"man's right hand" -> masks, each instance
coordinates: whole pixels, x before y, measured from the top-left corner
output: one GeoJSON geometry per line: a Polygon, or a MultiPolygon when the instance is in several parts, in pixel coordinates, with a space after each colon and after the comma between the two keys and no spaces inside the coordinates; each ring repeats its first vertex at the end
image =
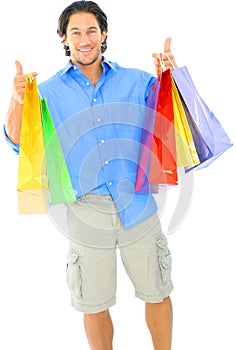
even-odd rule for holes
{"type": "MultiPolygon", "coordinates": [[[[13,100],[22,105],[24,101],[24,96],[26,81],[26,74],[23,74],[23,70],[22,65],[18,60],[15,61],[16,69],[16,74],[14,78],[13,85],[13,94],[12,96],[13,100]]],[[[31,73],[33,77],[37,76],[37,74],[38,73],[35,72],[31,73]]]]}
{"type": "MultiPolygon", "coordinates": [[[[23,74],[22,64],[18,61],[15,61],[16,68],[16,72],[13,83],[13,90],[11,99],[8,111],[6,116],[5,127],[6,133],[9,139],[15,144],[19,144],[20,140],[21,124],[24,99],[25,88],[26,84],[26,74],[23,74]]],[[[34,77],[38,74],[34,71],[31,75],[34,77]]]]}

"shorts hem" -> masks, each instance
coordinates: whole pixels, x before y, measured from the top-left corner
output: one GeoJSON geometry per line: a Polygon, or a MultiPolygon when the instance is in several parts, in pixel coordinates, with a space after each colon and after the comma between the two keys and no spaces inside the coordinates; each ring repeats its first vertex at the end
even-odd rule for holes
{"type": "Polygon", "coordinates": [[[104,311],[108,309],[116,303],[116,298],[113,298],[108,301],[107,302],[96,305],[88,305],[82,304],[77,300],[74,298],[72,298],[71,303],[72,306],[78,311],[80,311],[87,314],[91,314],[100,312],[104,311]]]}
{"type": "Polygon", "coordinates": [[[149,295],[138,292],[135,292],[135,296],[140,299],[148,303],[159,303],[161,302],[170,295],[173,289],[173,285],[172,284],[161,293],[157,295],[149,295]]]}

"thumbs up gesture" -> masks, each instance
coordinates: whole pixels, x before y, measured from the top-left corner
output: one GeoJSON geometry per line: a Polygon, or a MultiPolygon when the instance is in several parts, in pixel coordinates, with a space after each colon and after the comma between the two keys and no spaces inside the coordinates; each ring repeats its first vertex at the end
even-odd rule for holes
{"type": "Polygon", "coordinates": [[[152,56],[155,60],[154,62],[156,70],[157,75],[159,75],[162,69],[163,70],[164,69],[165,70],[170,68],[171,70],[178,67],[175,61],[174,55],[172,54],[170,46],[171,46],[171,38],[167,38],[165,41],[164,45],[164,49],[163,53],[153,53],[152,56]]]}
{"type": "MultiPolygon", "coordinates": [[[[22,105],[24,100],[24,94],[26,82],[26,76],[23,72],[22,64],[18,61],[16,59],[15,64],[16,68],[16,72],[13,83],[13,99],[18,103],[22,105]]],[[[32,75],[34,78],[37,74],[38,73],[34,72],[33,71],[32,75]]]]}

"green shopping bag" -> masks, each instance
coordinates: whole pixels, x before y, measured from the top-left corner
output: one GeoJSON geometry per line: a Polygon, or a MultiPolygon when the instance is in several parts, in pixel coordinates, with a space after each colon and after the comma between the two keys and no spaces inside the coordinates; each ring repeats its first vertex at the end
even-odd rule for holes
{"type": "Polygon", "coordinates": [[[50,194],[50,204],[57,204],[61,203],[72,202],[76,200],[75,194],[72,185],[70,177],[63,153],[53,121],[45,99],[40,99],[41,105],[41,110],[43,130],[44,144],[46,160],[46,164],[48,181],[50,194]]]}

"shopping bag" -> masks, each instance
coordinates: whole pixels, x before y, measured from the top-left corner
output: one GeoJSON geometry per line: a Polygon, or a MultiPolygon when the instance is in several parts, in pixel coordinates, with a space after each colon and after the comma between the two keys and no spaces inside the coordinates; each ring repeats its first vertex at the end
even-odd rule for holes
{"type": "Polygon", "coordinates": [[[42,121],[43,129],[44,143],[46,158],[46,163],[47,173],[50,195],[50,204],[56,204],[63,203],[72,202],[76,200],[75,194],[73,189],[69,173],[59,139],[47,104],[46,99],[41,98],[41,105],[42,121]]]}
{"type": "Polygon", "coordinates": [[[171,75],[172,89],[172,93],[174,116],[175,135],[176,143],[177,165],[182,167],[185,166],[190,166],[199,164],[200,162],[194,142],[193,138],[187,118],[185,112],[184,108],[181,102],[181,97],[180,97],[176,86],[173,78],[171,75]]]}
{"type": "Polygon", "coordinates": [[[142,192],[146,193],[151,192],[158,192],[158,186],[149,184],[150,166],[151,156],[154,125],[156,113],[157,98],[159,90],[159,81],[157,80],[152,86],[152,88],[149,93],[147,100],[147,106],[145,110],[145,114],[144,119],[140,141],[139,155],[138,160],[136,176],[135,189],[136,192],[142,192]]]}
{"type": "Polygon", "coordinates": [[[21,130],[19,155],[17,191],[18,197],[18,209],[20,214],[30,214],[43,213],[47,212],[48,194],[48,187],[46,171],[43,135],[42,128],[40,104],[38,94],[36,78],[34,78],[28,73],[26,80],[26,86],[25,90],[21,130]]]}
{"type": "Polygon", "coordinates": [[[200,163],[196,165],[188,166],[185,169],[186,172],[196,168],[200,169],[205,167],[212,163],[217,158],[220,156],[233,145],[229,137],[219,121],[208,107],[195,86],[189,73],[188,68],[186,66],[176,69],[171,72],[181,98],[182,104],[184,108],[193,137],[195,146],[199,157],[200,163]]]}
{"type": "Polygon", "coordinates": [[[174,123],[174,117],[172,97],[172,87],[170,70],[166,70],[161,73],[159,77],[159,82],[157,81],[150,92],[147,102],[147,112],[145,118],[140,144],[141,145],[140,149],[136,180],[135,189],[137,191],[145,191],[158,192],[162,186],[166,187],[178,184],[178,178],[176,158],[176,145],[174,123]],[[155,111],[155,113],[150,113],[149,109],[155,111]]]}
{"type": "Polygon", "coordinates": [[[173,185],[178,183],[176,155],[176,146],[174,122],[174,117],[172,95],[172,87],[170,71],[169,69],[161,73],[160,80],[160,84],[157,102],[155,122],[154,123],[154,130],[152,142],[152,147],[150,167],[150,173],[149,180],[150,184],[173,185]]]}

